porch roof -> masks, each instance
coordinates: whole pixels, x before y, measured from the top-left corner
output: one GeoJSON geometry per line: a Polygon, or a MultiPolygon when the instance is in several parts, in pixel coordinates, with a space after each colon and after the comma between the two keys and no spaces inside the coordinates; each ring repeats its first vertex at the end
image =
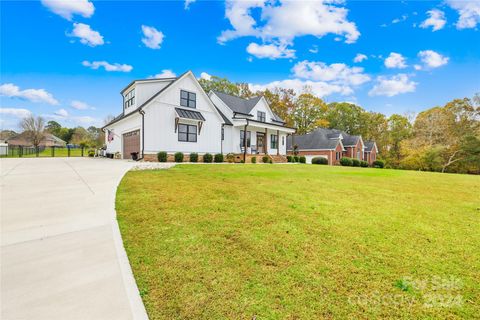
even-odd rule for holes
{"type": "Polygon", "coordinates": [[[233,119],[233,125],[234,127],[238,127],[247,125],[251,127],[255,127],[265,129],[277,130],[288,133],[294,133],[296,130],[293,128],[287,127],[279,124],[269,123],[259,121],[251,119],[233,119]]]}

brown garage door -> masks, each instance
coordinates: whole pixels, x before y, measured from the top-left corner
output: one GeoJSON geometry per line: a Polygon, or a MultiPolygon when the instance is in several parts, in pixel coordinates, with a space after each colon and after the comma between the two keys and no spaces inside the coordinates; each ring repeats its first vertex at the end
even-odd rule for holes
{"type": "Polygon", "coordinates": [[[126,159],[130,159],[132,158],[131,153],[135,152],[140,153],[140,130],[137,130],[129,132],[123,134],[123,158],[126,159]]]}

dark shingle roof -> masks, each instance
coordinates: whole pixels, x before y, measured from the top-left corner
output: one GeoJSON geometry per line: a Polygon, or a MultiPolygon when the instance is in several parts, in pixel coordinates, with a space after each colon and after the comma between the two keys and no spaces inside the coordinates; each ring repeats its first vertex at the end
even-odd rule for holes
{"type": "Polygon", "coordinates": [[[372,151],[373,147],[374,149],[375,142],[373,141],[365,141],[365,151],[368,152],[372,151]]]}
{"type": "MultiPolygon", "coordinates": [[[[294,137],[294,142],[300,150],[308,149],[315,150],[331,150],[335,149],[338,143],[340,136],[343,136],[342,142],[343,146],[355,145],[361,137],[359,136],[353,136],[346,133],[340,130],[334,129],[318,128],[313,131],[307,134],[303,135],[299,135],[294,137]]],[[[292,150],[292,138],[290,135],[287,139],[287,150],[292,150]]]]}
{"type": "Polygon", "coordinates": [[[343,141],[342,142],[344,146],[353,146],[357,144],[360,137],[361,136],[353,136],[346,134],[345,133],[343,141]]]}
{"type": "MultiPolygon", "coordinates": [[[[257,96],[249,99],[245,99],[235,96],[227,94],[217,91],[213,91],[230,109],[234,112],[248,115],[262,97],[263,96],[257,96]]],[[[273,121],[284,123],[284,120],[279,117],[279,116],[272,112],[274,116],[273,121]]]]}
{"type": "Polygon", "coordinates": [[[245,114],[249,114],[250,112],[258,102],[261,98],[260,96],[249,99],[245,99],[217,91],[213,91],[233,112],[245,114]]]}
{"type": "Polygon", "coordinates": [[[179,117],[189,119],[205,121],[205,119],[202,114],[198,111],[188,110],[176,107],[175,109],[179,117]]]}
{"type": "MultiPolygon", "coordinates": [[[[338,139],[334,139],[328,138],[328,134],[334,133],[333,130],[321,128],[319,128],[309,133],[304,135],[295,135],[294,140],[294,144],[297,145],[300,150],[305,149],[326,149],[328,150],[335,149],[338,143],[338,139]]],[[[287,137],[287,149],[292,151],[292,136],[287,137]]]]}

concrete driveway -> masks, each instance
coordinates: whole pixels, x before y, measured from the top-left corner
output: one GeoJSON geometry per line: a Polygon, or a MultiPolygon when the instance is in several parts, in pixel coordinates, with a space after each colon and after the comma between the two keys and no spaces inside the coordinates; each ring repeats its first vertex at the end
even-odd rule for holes
{"type": "Polygon", "coordinates": [[[0,159],[1,247],[1,319],[146,319],[147,315],[141,300],[123,247],[115,218],[114,203],[116,188],[124,173],[132,167],[135,163],[120,160],[81,158],[55,158],[21,159],[0,159]]]}

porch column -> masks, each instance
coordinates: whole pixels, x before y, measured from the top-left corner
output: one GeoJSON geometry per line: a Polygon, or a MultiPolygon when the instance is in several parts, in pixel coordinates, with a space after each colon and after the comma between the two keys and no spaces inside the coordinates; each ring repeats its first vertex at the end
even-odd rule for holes
{"type": "Polygon", "coordinates": [[[246,162],[247,146],[247,131],[248,121],[244,128],[244,158],[244,162],[246,162]]]}
{"type": "Polygon", "coordinates": [[[277,155],[279,155],[280,143],[280,139],[278,138],[280,138],[279,134],[279,130],[277,130],[277,155]]]}
{"type": "Polygon", "coordinates": [[[267,130],[268,131],[266,127],[265,129],[265,149],[264,147],[265,151],[265,154],[268,154],[268,134],[267,130]]]}

